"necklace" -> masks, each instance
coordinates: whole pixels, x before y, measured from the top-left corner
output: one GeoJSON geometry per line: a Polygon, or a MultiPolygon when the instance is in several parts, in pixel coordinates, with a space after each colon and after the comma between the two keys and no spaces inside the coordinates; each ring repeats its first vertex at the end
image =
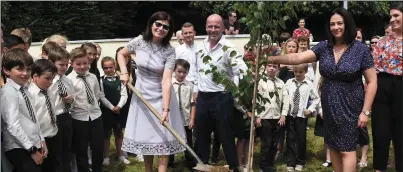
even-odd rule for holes
{"type": "Polygon", "coordinates": [[[345,47],[343,48],[342,48],[338,50],[335,48],[333,48],[334,53],[337,54],[342,54],[346,47],[345,47]]]}

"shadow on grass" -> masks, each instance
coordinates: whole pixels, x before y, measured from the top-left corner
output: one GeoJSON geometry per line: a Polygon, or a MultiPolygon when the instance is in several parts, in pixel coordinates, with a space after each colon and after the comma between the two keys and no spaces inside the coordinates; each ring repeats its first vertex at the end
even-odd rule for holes
{"type": "MultiPolygon", "coordinates": [[[[315,118],[309,120],[308,125],[309,129],[307,131],[307,162],[303,170],[305,172],[333,172],[332,168],[328,167],[324,167],[320,165],[325,161],[325,152],[323,149],[323,138],[315,136],[314,134],[315,118]]],[[[129,159],[132,164],[125,165],[117,160],[116,155],[116,151],[113,139],[111,139],[111,165],[104,167],[104,172],[144,172],[144,162],[136,162],[135,157],[130,155],[129,159]]],[[[188,172],[190,171],[186,166],[185,158],[183,152],[175,157],[175,167],[167,170],[173,172],[188,172]]],[[[370,147],[368,157],[368,167],[364,168],[357,168],[357,172],[373,172],[372,165],[372,131],[370,125],[368,126],[370,137],[370,147]]],[[[257,144],[256,143],[254,149],[253,168],[254,172],[259,172],[260,150],[260,138],[257,144]]],[[[287,154],[278,161],[275,164],[278,172],[286,172],[286,162],[287,154]]],[[[220,161],[214,166],[221,166],[226,165],[225,158],[222,149],[221,149],[218,160],[220,161]]],[[[393,150],[391,147],[389,156],[390,164],[394,164],[393,157],[393,150]]],[[[154,171],[157,171],[158,165],[158,158],[155,158],[154,163],[154,171]]],[[[357,160],[359,160],[361,153],[360,147],[357,147],[357,160]]],[[[389,167],[386,172],[390,172],[395,171],[393,168],[389,167]]]]}

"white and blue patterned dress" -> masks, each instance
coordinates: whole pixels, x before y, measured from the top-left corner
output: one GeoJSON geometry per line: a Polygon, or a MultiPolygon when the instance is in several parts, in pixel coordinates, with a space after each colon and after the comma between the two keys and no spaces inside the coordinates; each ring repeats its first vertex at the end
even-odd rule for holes
{"type": "MultiPolygon", "coordinates": [[[[128,152],[140,155],[170,155],[185,151],[185,147],[180,144],[177,140],[165,127],[161,125],[159,120],[152,113],[141,101],[137,96],[133,95],[131,101],[123,142],[122,150],[128,152]]],[[[164,69],[174,69],[175,61],[175,49],[169,45],[164,47],[144,40],[142,36],[140,35],[128,43],[127,47],[130,53],[135,53],[137,66],[136,77],[137,77],[135,87],[143,96],[156,110],[160,114],[162,114],[162,81],[164,69]]],[[[185,140],[185,133],[174,90],[172,86],[171,91],[170,111],[168,119],[171,126],[178,132],[181,137],[185,140]]]]}

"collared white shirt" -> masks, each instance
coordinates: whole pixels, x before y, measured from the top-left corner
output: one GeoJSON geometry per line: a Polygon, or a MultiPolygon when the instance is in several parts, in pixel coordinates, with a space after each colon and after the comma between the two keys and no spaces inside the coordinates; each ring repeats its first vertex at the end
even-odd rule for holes
{"type": "MultiPolygon", "coordinates": [[[[126,86],[125,87],[122,83],[121,85],[120,100],[116,106],[120,107],[121,108],[126,104],[128,96],[126,86]]],[[[111,110],[115,107],[114,106],[110,101],[105,98],[105,100],[101,99],[101,101],[105,107],[106,107],[111,110]]],[[[102,93],[101,95],[105,96],[105,94],[103,85],[103,81],[104,80],[100,79],[100,88],[102,93]]],[[[105,75],[100,78],[102,78],[106,77],[106,75],[105,75]]],[[[117,76],[116,74],[113,76],[111,77],[115,77],[117,76]]]]}
{"type": "MultiPolygon", "coordinates": [[[[289,109],[289,104],[287,91],[285,90],[285,86],[284,82],[280,79],[276,77],[275,76],[274,81],[269,78],[265,81],[261,79],[259,82],[258,87],[258,91],[263,97],[268,99],[269,101],[264,104],[265,110],[259,114],[257,116],[262,119],[278,119],[282,116],[287,116],[289,109]],[[277,94],[279,95],[276,95],[276,90],[277,88],[277,94]],[[276,89],[274,86],[276,85],[276,89]],[[274,84],[275,81],[275,85],[274,84]]],[[[263,102],[258,102],[261,103],[263,102]]]]}
{"type": "MultiPolygon", "coordinates": [[[[41,148],[41,141],[44,141],[40,128],[39,123],[33,122],[22,94],[20,90],[21,85],[18,84],[8,78],[6,83],[2,89],[0,98],[2,103],[0,106],[0,110],[2,119],[2,128],[3,144],[5,151],[8,151],[17,148],[21,148],[27,150],[33,146],[41,148]]],[[[32,105],[35,101],[30,94],[26,89],[25,92],[29,98],[32,105]]]]}
{"type": "MultiPolygon", "coordinates": [[[[90,104],[88,101],[87,96],[85,85],[83,79],[79,78],[77,73],[76,73],[74,69],[67,77],[72,81],[73,85],[73,94],[75,98],[71,112],[72,118],[77,120],[84,121],[89,121],[90,118],[92,121],[100,117],[102,113],[101,112],[98,102],[101,98],[102,97],[99,84],[97,79],[95,75],[87,71],[84,75],[85,75],[87,81],[92,92],[92,96],[94,100],[94,104],[90,104]]],[[[103,98],[105,99],[104,95],[103,98]]]]}
{"type": "Polygon", "coordinates": [[[214,47],[210,49],[208,37],[200,43],[197,48],[196,55],[196,67],[194,72],[198,74],[196,82],[197,82],[197,90],[204,92],[218,92],[225,91],[225,86],[221,84],[217,84],[213,81],[213,77],[212,73],[206,74],[204,73],[208,70],[211,70],[210,64],[217,67],[217,71],[221,71],[225,73],[232,81],[235,75],[239,75],[242,71],[246,73],[247,67],[243,59],[243,55],[235,50],[234,46],[227,40],[223,34],[218,43],[214,47]],[[206,55],[212,57],[208,64],[203,63],[203,59],[206,55]],[[223,49],[224,46],[228,48],[225,52],[223,49]]]}
{"type": "MultiPolygon", "coordinates": [[[[66,76],[57,74],[53,80],[52,85],[49,87],[48,92],[49,92],[55,96],[54,100],[55,100],[54,106],[55,108],[55,112],[56,116],[61,114],[65,113],[64,110],[65,104],[63,100],[61,99],[64,97],[61,97],[58,91],[58,82],[59,80],[63,83],[66,88],[66,91],[68,95],[72,95],[74,100],[74,95],[73,84],[71,80],[66,76]]],[[[70,109],[71,111],[71,107],[72,107],[71,105],[70,109]]]]}
{"type": "Polygon", "coordinates": [[[177,59],[183,59],[189,62],[190,66],[189,73],[187,77],[186,76],[186,80],[191,82],[194,83],[196,79],[196,75],[195,70],[191,69],[194,68],[195,68],[196,63],[196,54],[197,48],[196,44],[191,45],[193,46],[189,46],[185,43],[175,48],[176,58],[177,59]]]}
{"type": "MultiPolygon", "coordinates": [[[[46,99],[44,94],[40,92],[41,90],[35,83],[31,83],[29,87],[28,86],[28,90],[35,98],[35,99],[34,103],[32,103],[35,113],[38,124],[39,123],[40,127],[43,137],[48,138],[55,136],[57,134],[58,130],[56,123],[55,124],[52,124],[52,120],[46,103],[46,99]]],[[[47,91],[49,99],[50,99],[52,106],[52,111],[55,112],[53,102],[55,102],[55,96],[51,92],[47,91]]],[[[54,116],[55,118],[54,117],[55,123],[56,121],[56,116],[54,116]]]]}
{"type": "Polygon", "coordinates": [[[185,126],[188,126],[190,122],[191,116],[191,111],[193,102],[194,104],[193,97],[193,90],[194,84],[189,81],[185,80],[182,82],[178,82],[174,77],[172,80],[173,89],[174,88],[178,103],[179,107],[180,105],[182,109],[182,112],[181,116],[185,126]],[[181,85],[182,83],[181,90],[179,90],[179,85],[181,85]],[[179,91],[181,91],[180,96],[179,98],[179,91]],[[181,100],[181,104],[179,104],[179,100],[181,100]]]}
{"type": "Polygon", "coordinates": [[[289,112],[288,115],[292,117],[292,112],[294,107],[294,103],[293,101],[297,86],[297,83],[302,83],[302,84],[299,89],[300,95],[297,117],[305,118],[304,110],[308,110],[312,112],[316,112],[316,109],[320,101],[320,100],[317,89],[314,85],[309,79],[305,77],[305,79],[301,82],[298,81],[294,78],[288,80],[285,85],[286,90],[288,94],[288,98],[290,106],[289,112]],[[307,107],[309,99],[311,97],[312,101],[311,105],[307,108],[307,107]]]}

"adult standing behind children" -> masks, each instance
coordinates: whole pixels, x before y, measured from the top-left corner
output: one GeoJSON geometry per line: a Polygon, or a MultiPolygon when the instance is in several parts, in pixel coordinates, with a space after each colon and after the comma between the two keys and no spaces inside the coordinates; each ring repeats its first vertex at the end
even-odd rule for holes
{"type": "MultiPolygon", "coordinates": [[[[197,151],[201,159],[205,163],[207,163],[209,158],[209,150],[211,138],[211,133],[213,129],[213,125],[209,125],[213,122],[219,133],[221,142],[224,150],[225,156],[231,170],[237,171],[240,170],[235,145],[234,132],[232,128],[234,123],[233,112],[234,100],[231,92],[228,92],[223,85],[214,82],[212,74],[206,74],[202,72],[199,72],[197,83],[198,90],[196,104],[196,122],[197,128],[196,137],[197,151]]],[[[207,18],[206,29],[208,36],[199,46],[196,56],[197,57],[196,66],[194,70],[198,71],[202,70],[206,71],[211,69],[210,65],[216,66],[218,71],[223,71],[229,79],[233,79],[235,75],[239,75],[242,70],[246,72],[247,67],[242,58],[243,57],[241,53],[235,51],[234,47],[223,35],[224,27],[222,17],[216,14],[212,14],[207,18]],[[203,54],[212,57],[208,64],[203,64],[203,54]],[[224,46],[229,47],[226,51],[222,50],[224,46]],[[233,56],[231,56],[232,52],[237,53],[233,56]]]]}
{"type": "Polygon", "coordinates": [[[176,59],[183,59],[189,62],[190,66],[189,72],[186,78],[186,80],[194,83],[195,77],[196,77],[196,73],[194,73],[193,68],[195,68],[196,56],[195,56],[197,48],[196,43],[195,45],[194,40],[196,33],[193,24],[187,22],[182,25],[182,32],[184,43],[176,48],[175,51],[176,55],[176,59]]]}
{"type": "Polygon", "coordinates": [[[145,172],[151,172],[153,163],[153,155],[160,155],[159,171],[163,172],[167,171],[168,159],[168,155],[176,154],[186,150],[176,139],[161,123],[168,122],[178,133],[184,139],[186,139],[184,129],[179,110],[179,106],[176,99],[175,92],[172,86],[172,75],[175,64],[175,50],[169,43],[173,33],[173,22],[171,16],[165,12],[155,12],[148,21],[145,32],[141,35],[130,41],[126,47],[119,51],[118,58],[121,74],[120,78],[123,84],[127,83],[129,79],[125,57],[129,57],[130,54],[136,54],[136,62],[138,69],[136,73],[136,88],[158,113],[162,115],[162,121],[158,120],[137,96],[133,96],[131,102],[124,136],[122,150],[139,155],[144,155],[145,167],[145,172]]]}
{"type": "Polygon", "coordinates": [[[365,127],[368,121],[368,117],[376,90],[377,85],[376,80],[376,73],[373,67],[374,61],[368,47],[360,42],[355,40],[356,34],[356,28],[351,14],[346,9],[336,9],[332,14],[329,24],[328,33],[328,41],[323,41],[311,49],[301,53],[288,54],[281,56],[274,56],[268,57],[269,62],[284,64],[297,64],[314,62],[320,60],[319,66],[321,74],[324,78],[323,89],[321,96],[324,117],[325,137],[325,142],[330,146],[331,152],[331,158],[333,167],[336,172],[349,172],[356,171],[356,146],[359,133],[357,127],[365,127]],[[364,75],[368,86],[365,93],[361,76],[364,75]]]}
{"type": "Polygon", "coordinates": [[[298,24],[299,28],[295,29],[293,32],[292,38],[295,39],[296,39],[301,36],[305,36],[309,37],[310,36],[310,32],[309,30],[305,28],[306,22],[304,18],[300,18],[298,24]]]}
{"type": "Polygon", "coordinates": [[[228,12],[228,19],[226,20],[224,20],[225,34],[228,35],[235,35],[239,34],[240,26],[239,22],[237,20],[237,13],[233,11],[229,11],[231,12],[228,12]]]}

